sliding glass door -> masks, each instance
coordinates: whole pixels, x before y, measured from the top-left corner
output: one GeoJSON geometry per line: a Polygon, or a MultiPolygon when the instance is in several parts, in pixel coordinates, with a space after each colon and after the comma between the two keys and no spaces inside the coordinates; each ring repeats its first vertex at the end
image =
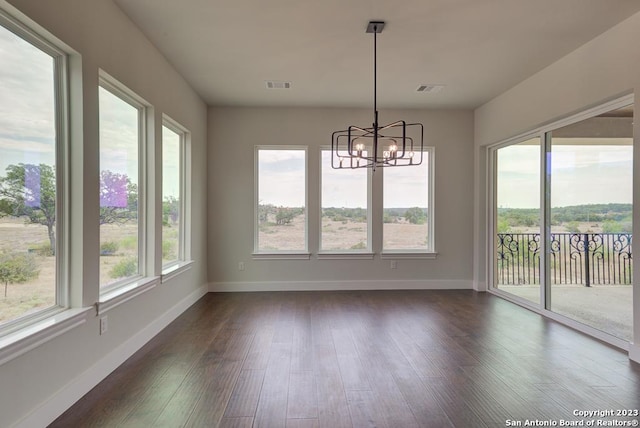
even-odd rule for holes
{"type": "Polygon", "coordinates": [[[548,309],[625,340],[632,339],[632,285],[631,279],[632,223],[632,124],[633,110],[627,106],[552,131],[549,138],[549,185],[550,195],[549,288],[550,296],[548,309]]]}
{"type": "Polygon", "coordinates": [[[540,304],[540,286],[541,282],[540,259],[541,248],[540,233],[540,161],[541,147],[540,138],[533,138],[522,142],[497,149],[495,160],[496,175],[495,198],[496,204],[494,229],[496,233],[495,241],[496,253],[494,271],[494,286],[501,290],[535,303],[540,304]]]}
{"type": "Polygon", "coordinates": [[[591,115],[584,114],[582,120],[566,121],[561,125],[539,130],[539,137],[528,137],[509,145],[493,149],[493,289],[539,309],[551,311],[584,325],[624,340],[632,339],[632,204],[633,106],[618,102],[610,109],[603,108],[591,115]]]}

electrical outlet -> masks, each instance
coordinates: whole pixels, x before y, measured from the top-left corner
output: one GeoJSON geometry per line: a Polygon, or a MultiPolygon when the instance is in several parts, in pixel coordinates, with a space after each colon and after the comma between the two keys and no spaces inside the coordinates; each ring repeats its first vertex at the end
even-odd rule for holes
{"type": "Polygon", "coordinates": [[[397,269],[397,262],[396,260],[392,260],[390,265],[391,269],[397,269]]]}
{"type": "Polygon", "coordinates": [[[242,261],[238,263],[238,269],[239,271],[243,271],[245,270],[245,266],[244,261],[243,263],[242,261]]]}
{"type": "Polygon", "coordinates": [[[105,316],[101,318],[100,319],[100,335],[101,335],[105,334],[108,330],[108,318],[109,317],[105,316]]]}

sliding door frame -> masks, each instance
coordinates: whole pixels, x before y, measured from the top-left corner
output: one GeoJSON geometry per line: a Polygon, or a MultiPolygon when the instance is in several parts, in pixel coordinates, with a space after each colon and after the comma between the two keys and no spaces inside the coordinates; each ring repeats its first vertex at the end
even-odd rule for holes
{"type": "Polygon", "coordinates": [[[551,234],[551,209],[550,205],[551,187],[551,180],[549,162],[551,151],[552,131],[629,105],[635,106],[632,92],[563,118],[538,127],[530,131],[502,141],[496,144],[486,147],[487,153],[486,169],[487,173],[487,219],[488,223],[486,240],[487,244],[487,290],[491,293],[563,324],[623,350],[628,351],[630,346],[629,342],[607,333],[550,310],[551,306],[551,291],[550,270],[547,265],[551,252],[549,241],[551,234]],[[497,210],[496,202],[497,190],[497,153],[499,149],[520,143],[535,138],[540,138],[540,240],[541,248],[540,267],[541,271],[540,280],[540,300],[538,304],[495,287],[495,273],[497,264],[496,253],[497,210]]]}

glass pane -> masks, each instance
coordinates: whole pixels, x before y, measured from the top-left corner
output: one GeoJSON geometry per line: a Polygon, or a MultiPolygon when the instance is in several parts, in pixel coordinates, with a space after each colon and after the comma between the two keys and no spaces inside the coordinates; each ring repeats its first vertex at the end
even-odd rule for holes
{"type": "Polygon", "coordinates": [[[494,268],[494,287],[539,304],[540,300],[540,254],[541,250],[540,243],[540,138],[535,138],[521,143],[498,149],[496,153],[496,247],[496,256],[494,268]]]}
{"type": "Polygon", "coordinates": [[[367,196],[368,192],[367,179],[367,169],[342,169],[338,170],[331,167],[331,150],[322,150],[322,187],[321,191],[322,203],[321,250],[328,251],[366,250],[369,248],[368,241],[368,211],[367,196]]]}
{"type": "Polygon", "coordinates": [[[429,223],[428,218],[429,214],[428,199],[428,177],[429,153],[425,151],[422,164],[416,166],[396,167],[388,167],[383,169],[383,250],[416,250],[420,251],[429,250],[428,245],[429,223]]]}
{"type": "Polygon", "coordinates": [[[305,150],[282,150],[260,149],[258,155],[258,251],[306,250],[306,235],[305,150]]]}
{"type": "Polygon", "coordinates": [[[633,109],[629,106],[553,131],[551,150],[551,251],[550,258],[551,310],[626,340],[632,339],[632,176],[633,138],[632,131],[633,109]]]}
{"type": "Polygon", "coordinates": [[[56,305],[56,158],[54,62],[53,58],[7,30],[0,26],[0,288],[0,324],[51,306],[56,305]]]}
{"type": "Polygon", "coordinates": [[[126,278],[138,275],[139,271],[138,191],[139,163],[139,109],[133,106],[100,86],[99,91],[100,149],[100,286],[104,287],[126,278]]]}
{"type": "Polygon", "coordinates": [[[163,125],[163,172],[162,177],[163,203],[162,210],[163,216],[162,239],[162,262],[163,266],[179,260],[181,257],[180,244],[181,218],[182,214],[181,209],[181,137],[182,136],[163,125]]]}

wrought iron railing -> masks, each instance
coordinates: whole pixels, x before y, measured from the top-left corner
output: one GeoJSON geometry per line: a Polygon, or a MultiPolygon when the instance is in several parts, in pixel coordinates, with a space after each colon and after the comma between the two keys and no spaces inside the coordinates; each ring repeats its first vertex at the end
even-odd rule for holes
{"type": "MultiPolygon", "coordinates": [[[[632,284],[632,233],[552,233],[550,243],[550,279],[552,284],[576,284],[585,286],[627,284],[632,284]]],[[[541,243],[539,233],[498,233],[497,237],[496,254],[497,252],[496,283],[506,285],[539,284],[541,275],[540,264],[541,243]]]]}

